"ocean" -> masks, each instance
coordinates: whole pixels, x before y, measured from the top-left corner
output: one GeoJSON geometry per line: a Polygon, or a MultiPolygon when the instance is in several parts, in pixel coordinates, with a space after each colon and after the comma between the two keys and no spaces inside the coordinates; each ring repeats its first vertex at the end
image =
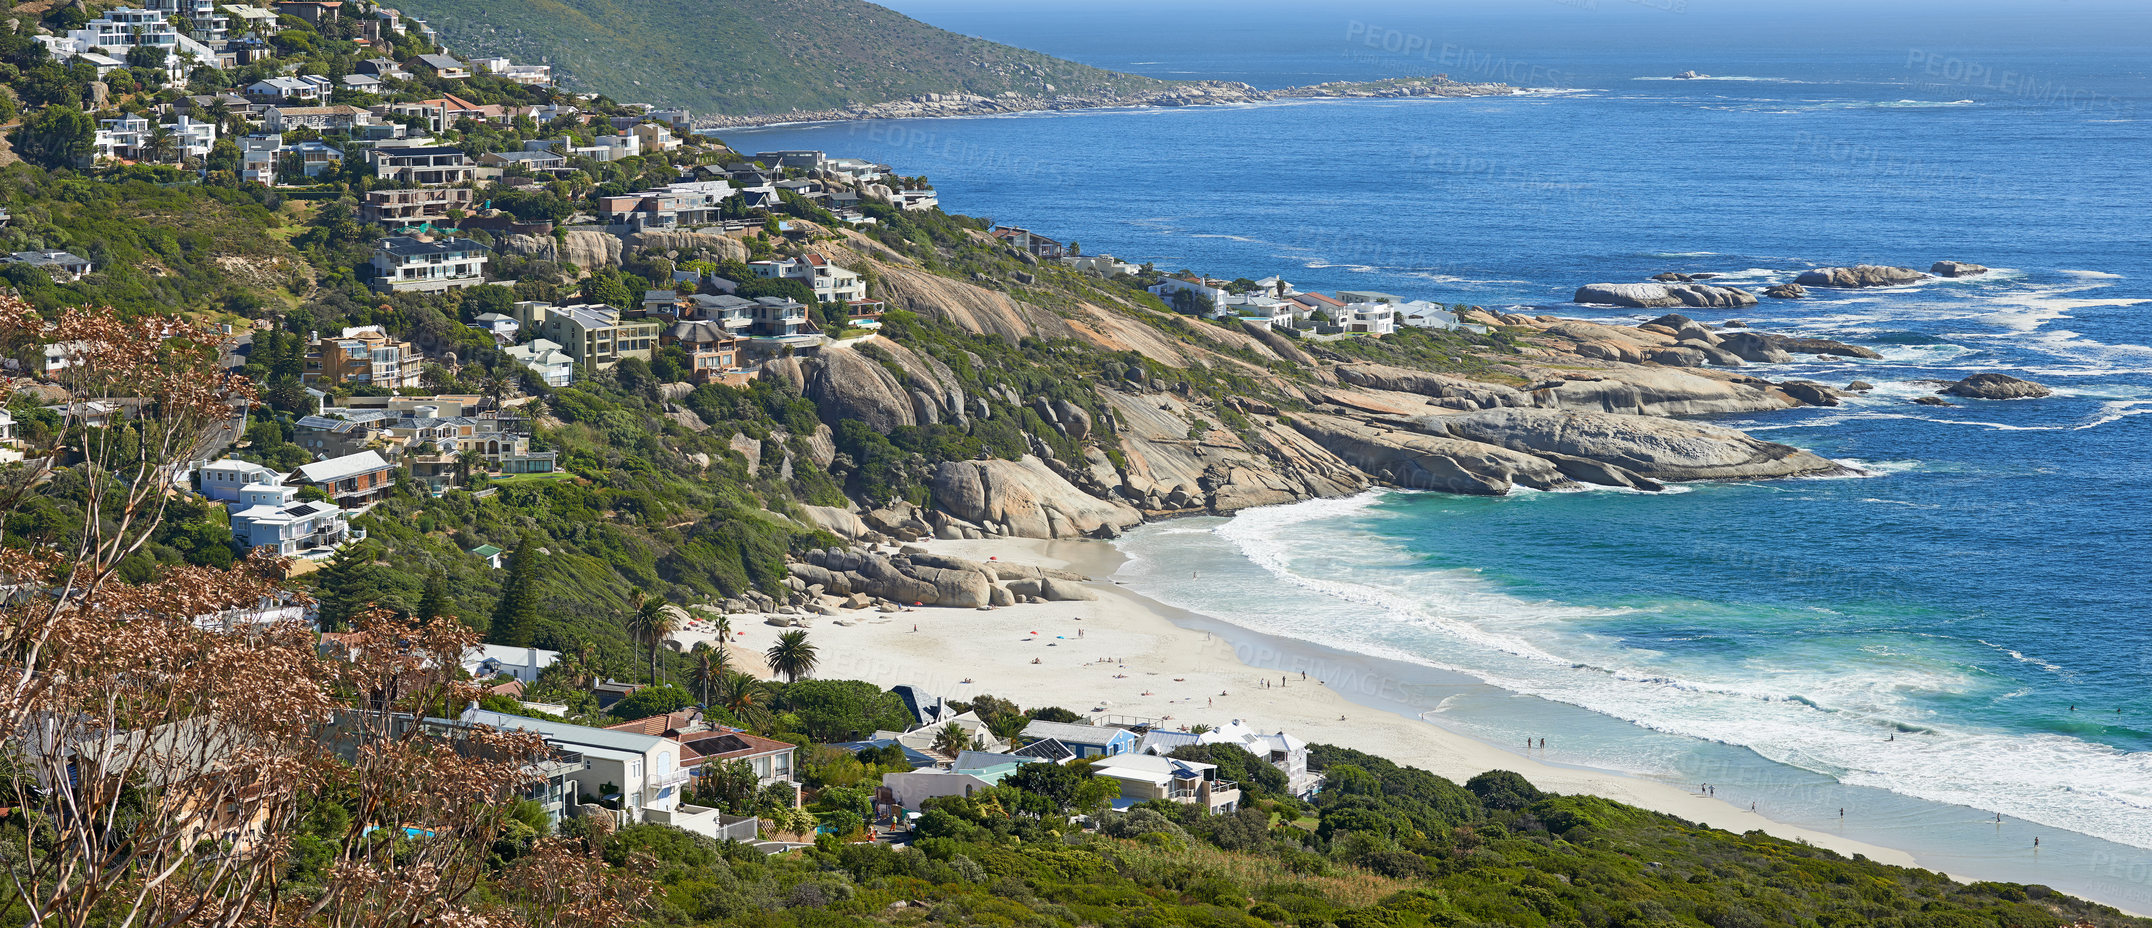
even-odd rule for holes
{"type": "Polygon", "coordinates": [[[1081,242],[1085,251],[1226,277],[1282,275],[1305,290],[1349,289],[1632,323],[1657,315],[1567,304],[1576,286],[1683,270],[1758,290],[1813,266],[1977,261],[1991,274],[1688,315],[1869,345],[1883,360],[1805,359],[1758,373],[1877,388],[1842,405],[1716,420],[1857,466],[1863,478],[1682,486],[1669,494],[1522,492],[1499,500],[1388,492],[1145,527],[1122,542],[1131,587],[1256,635],[1380,661],[1391,683],[1368,698],[1500,745],[1547,736],[1546,760],[1734,789],[1783,820],[1826,825],[1849,806],[1848,835],[1914,850],[1928,866],[1990,878],[2049,883],[2140,912],[2152,911],[2152,550],[2152,230],[2152,12],[2135,3],[1897,5],[1845,21],[1864,6],[1625,0],[1306,8],[1212,3],[981,5],[926,0],[897,6],[932,23],[1109,68],[1273,86],[1437,72],[1536,88],[1530,95],[1493,99],[1337,101],[788,127],[724,133],[741,149],[813,148],[883,161],[934,180],[945,207],[1081,242]],[[1934,382],[2001,371],[2053,386],[2050,399],[1914,406],[1934,382]]]}

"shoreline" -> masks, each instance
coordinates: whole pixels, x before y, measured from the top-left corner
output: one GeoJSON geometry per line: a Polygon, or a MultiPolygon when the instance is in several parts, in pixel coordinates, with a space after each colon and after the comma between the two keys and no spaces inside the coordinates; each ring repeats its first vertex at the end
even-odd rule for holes
{"type": "MultiPolygon", "coordinates": [[[[2070,831],[2048,832],[2047,847],[2027,860],[2000,852],[1973,831],[1964,808],[1838,783],[1758,757],[1711,776],[1741,799],[1761,797],[1772,809],[1754,812],[1657,775],[1538,759],[1426,718],[1366,683],[1433,676],[1386,659],[1265,635],[1206,614],[1160,603],[1113,578],[1133,558],[1105,540],[1005,538],[924,542],[936,554],[1074,570],[1087,576],[1098,599],[975,610],[926,607],[895,613],[857,612],[811,620],[820,678],[865,680],[884,687],[907,683],[958,701],[991,694],[1030,709],[1054,704],[1083,715],[1164,719],[1167,726],[1242,721],[1261,731],[1284,730],[1308,741],[1354,748],[1461,782],[1489,769],[1510,769],[1549,792],[1599,796],[1738,835],[1753,831],[1891,865],[1929,869],[1966,883],[1986,880],[2042,885],[2142,917],[2152,912],[2152,894],[2143,875],[2152,855],[2070,831]],[[1873,819],[1854,826],[1865,838],[1850,837],[1816,822],[1816,802],[1859,806],[1873,819]],[[1787,820],[1787,811],[1808,812],[1808,823],[1787,820]],[[1288,668],[1283,687],[1269,672],[1288,668]],[[1300,667],[1312,671],[1305,685],[1296,676],[1300,667]],[[1877,833],[1906,840],[1877,842],[1877,833]]],[[[758,622],[739,626],[735,647],[759,655],[782,629],[758,622]]],[[[1436,684],[1529,699],[1457,674],[1436,684]]],[[[708,635],[680,634],[683,648],[708,635]]],[[[1573,706],[1550,706],[1618,722],[1573,706]]]]}
{"type": "MultiPolygon", "coordinates": [[[[1533,760],[1437,725],[1354,701],[1312,676],[1262,688],[1267,672],[1245,663],[1233,642],[1174,621],[1189,615],[1104,579],[1126,558],[1104,541],[999,538],[979,541],[937,541],[924,544],[936,553],[1076,570],[1088,574],[1097,600],[1020,605],[987,611],[931,608],[845,616],[852,626],[817,621],[810,634],[820,654],[816,676],[865,680],[884,687],[907,683],[959,701],[990,693],[1030,709],[1054,704],[1083,715],[1117,715],[1161,719],[1171,726],[1241,720],[1262,731],[1285,730],[1312,743],[1338,744],[1425,769],[1458,782],[1491,769],[1512,769],[1546,791],[1599,796],[1740,834],[1751,830],[1889,864],[1915,866],[1915,857],[1907,852],[1786,823],[1671,785],[1615,773],[1533,760]]],[[[758,622],[738,627],[737,647],[758,653],[783,629],[758,622]]],[[[683,647],[705,635],[682,634],[683,647]]]]}
{"type": "Polygon", "coordinates": [[[817,111],[743,115],[707,115],[693,120],[691,131],[707,134],[736,129],[759,129],[883,120],[976,118],[1106,110],[1184,109],[1295,101],[1450,99],[1533,95],[1542,91],[1503,84],[1456,83],[1423,78],[1362,82],[1340,82],[1266,90],[1218,82],[1200,82],[1194,89],[1170,88],[1132,96],[980,98],[938,94],[916,99],[817,111]]]}

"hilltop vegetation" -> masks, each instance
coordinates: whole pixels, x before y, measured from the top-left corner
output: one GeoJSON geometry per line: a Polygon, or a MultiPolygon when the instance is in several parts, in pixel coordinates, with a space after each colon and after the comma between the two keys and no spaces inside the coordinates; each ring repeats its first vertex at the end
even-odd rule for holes
{"type": "Polygon", "coordinates": [[[899,100],[930,92],[993,96],[1012,91],[1030,94],[1146,89],[1163,85],[1154,79],[1103,70],[943,30],[863,0],[535,0],[501,4],[480,0],[414,0],[401,7],[428,20],[455,46],[466,51],[552,64],[569,88],[630,100],[689,106],[699,113],[757,114],[826,109],[899,100]]]}

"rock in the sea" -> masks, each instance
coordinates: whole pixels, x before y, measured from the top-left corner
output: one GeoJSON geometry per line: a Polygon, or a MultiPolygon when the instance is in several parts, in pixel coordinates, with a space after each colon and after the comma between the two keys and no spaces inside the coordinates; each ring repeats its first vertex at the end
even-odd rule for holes
{"type": "Polygon", "coordinates": [[[1855,380],[1849,383],[1844,389],[1850,392],[1867,392],[1875,389],[1874,385],[1864,381],[1855,380]]]}
{"type": "Polygon", "coordinates": [[[1805,286],[1844,289],[1899,286],[1929,278],[1927,274],[1908,268],[1890,266],[1859,265],[1851,267],[1838,267],[1814,269],[1800,274],[1796,282],[1805,286]]]}
{"type": "Polygon", "coordinates": [[[1997,400],[2050,397],[2053,391],[2044,385],[1997,373],[1983,373],[1967,377],[1944,389],[1940,393],[1962,397],[1997,400]]]}
{"type": "Polygon", "coordinates": [[[1873,350],[1828,339],[1774,335],[1765,335],[1766,339],[1775,347],[1790,354],[1823,355],[1860,358],[1874,360],[1880,359],[1881,355],[1873,350]]]}
{"type": "Polygon", "coordinates": [[[1954,405],[1937,396],[1924,396],[1915,398],[1911,402],[1918,405],[1929,406],[1949,406],[1954,405]]]}
{"type": "Polygon", "coordinates": [[[1752,332],[1740,332],[1723,338],[1719,347],[1749,362],[1756,363],[1784,363],[1791,360],[1791,356],[1765,336],[1752,332]]]}
{"type": "Polygon", "coordinates": [[[1578,289],[1572,301],[1582,304],[1609,305],[1637,308],[1684,306],[1707,308],[1736,308],[1756,305],[1758,301],[1754,295],[1737,288],[1682,283],[1676,284],[1657,283],[1613,284],[1589,284],[1578,289]]]}
{"type": "Polygon", "coordinates": [[[1930,273],[1936,276],[1950,278],[1958,278],[1976,276],[1987,272],[1991,269],[1984,266],[1967,262],[1949,261],[1937,261],[1930,267],[1930,273]]]}
{"type": "Polygon", "coordinates": [[[1803,404],[1813,406],[1838,406],[1839,401],[1834,391],[1824,385],[1809,381],[1786,381],[1778,385],[1780,389],[1803,404]]]}
{"type": "Polygon", "coordinates": [[[1771,286],[1764,290],[1766,296],[1777,299],[1801,299],[1806,297],[1808,292],[1806,288],[1798,283],[1788,283],[1771,286]]]}
{"type": "Polygon", "coordinates": [[[1645,325],[1661,326],[1671,331],[1678,332],[1685,327],[1695,324],[1693,319],[1677,313],[1668,313],[1650,321],[1645,325]]]}
{"type": "Polygon", "coordinates": [[[1762,441],[1735,430],[1690,421],[1643,416],[1537,409],[1502,409],[1433,417],[1423,420],[1428,426],[1439,426],[1456,436],[1534,455],[1559,455],[1610,464],[1643,478],[1666,481],[1770,478],[1838,473],[1844,468],[1812,453],[1784,445],[1762,441]]]}

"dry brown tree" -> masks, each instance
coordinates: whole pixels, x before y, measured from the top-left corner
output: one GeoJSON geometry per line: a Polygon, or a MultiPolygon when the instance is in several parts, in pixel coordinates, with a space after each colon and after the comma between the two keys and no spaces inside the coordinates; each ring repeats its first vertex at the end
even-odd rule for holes
{"type": "Polygon", "coordinates": [[[252,557],[227,570],[167,567],[140,584],[120,581],[120,564],[150,543],[186,470],[233,437],[231,417],[253,397],[248,384],[223,370],[221,335],[167,317],[127,321],[106,310],[74,310],[50,322],[15,298],[0,297],[0,349],[19,358],[58,345],[61,424],[30,461],[0,467],[0,764],[0,864],[6,872],[0,922],[65,926],[430,925],[498,923],[505,910],[468,901],[486,875],[487,854],[543,749],[534,735],[461,725],[452,719],[479,694],[457,671],[476,634],[456,621],[421,624],[375,609],[326,657],[313,630],[263,607],[302,599],[278,588],[284,564],[252,557]],[[343,804],[352,814],[325,878],[299,892],[283,885],[302,811],[323,801],[343,804]],[[9,534],[9,524],[30,495],[61,483],[64,476],[82,512],[72,531],[34,540],[9,534]]]}

